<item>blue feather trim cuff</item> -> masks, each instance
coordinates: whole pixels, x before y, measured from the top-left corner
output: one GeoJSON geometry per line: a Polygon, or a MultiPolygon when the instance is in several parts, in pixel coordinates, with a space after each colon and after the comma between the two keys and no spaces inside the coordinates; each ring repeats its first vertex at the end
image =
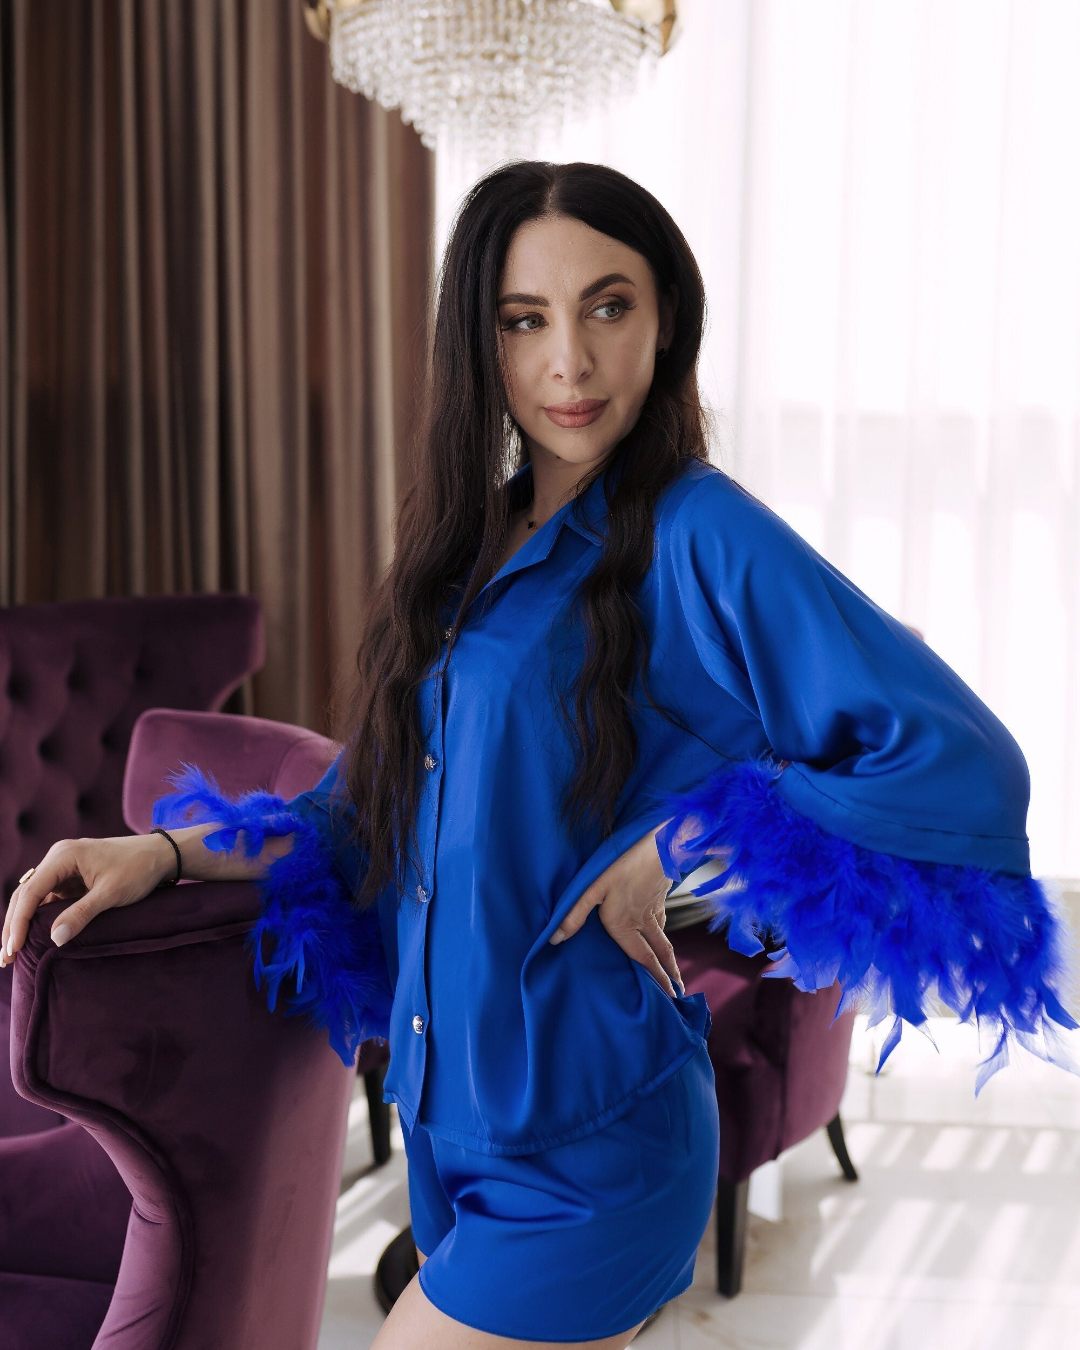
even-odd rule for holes
{"type": "Polygon", "coordinates": [[[248,857],[260,854],[268,837],[295,834],[292,850],[276,859],[257,882],[263,908],[244,945],[253,952],[256,989],[266,980],[268,1009],[274,1011],[282,982],[290,974],[296,982],[285,1013],[306,1015],[314,1029],[328,1029],[330,1044],[347,1066],[353,1065],[360,1042],[373,1037],[388,1039],[393,992],[385,960],[377,906],[360,911],[352,904],[326,836],[307,819],[290,810],[284,799],[259,789],[228,798],[212,776],[187,763],[165,777],[178,789],[153,803],[153,824],[168,827],[219,821],[223,827],[204,836],[203,842],[210,850],[232,852],[242,831],[248,857]],[[270,960],[263,959],[263,938],[274,939],[270,960]]]}
{"type": "Polygon", "coordinates": [[[655,836],[664,873],[675,882],[713,857],[726,860],[726,871],[694,888],[694,895],[713,895],[712,931],[726,924],[731,949],[750,955],[765,951],[764,937],[777,964],[767,975],[792,978],[797,987],[808,992],[840,983],[844,992],[836,1014],[858,1004],[869,1010],[871,1027],[891,1013],[895,1016],[878,1061],[879,1070],[899,1040],[904,1021],[922,1029],[934,996],[961,1018],[992,1029],[996,1048],[980,1064],[975,1093],[1007,1062],[1011,1040],[1047,1061],[1076,1073],[1057,1028],[1077,1029],[1078,1023],[1063,1006],[1059,992],[1067,973],[1063,922],[1046,892],[1034,878],[972,867],[914,861],[849,843],[793,809],[772,787],[780,770],[762,762],[740,761],[724,767],[689,794],[668,794],[661,804],[672,816],[655,836]]]}

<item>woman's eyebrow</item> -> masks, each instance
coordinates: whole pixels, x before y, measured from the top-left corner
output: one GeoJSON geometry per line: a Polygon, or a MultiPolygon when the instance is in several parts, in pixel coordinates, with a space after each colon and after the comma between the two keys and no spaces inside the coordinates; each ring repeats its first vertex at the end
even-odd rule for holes
{"type": "MultiPolygon", "coordinates": [[[[628,277],[618,272],[608,274],[598,279],[582,290],[578,297],[579,301],[584,301],[606,287],[616,282],[624,282],[634,287],[635,283],[628,277]]],[[[547,306],[551,303],[546,297],[521,293],[511,293],[500,298],[497,302],[499,306],[510,303],[523,303],[547,306]]]]}

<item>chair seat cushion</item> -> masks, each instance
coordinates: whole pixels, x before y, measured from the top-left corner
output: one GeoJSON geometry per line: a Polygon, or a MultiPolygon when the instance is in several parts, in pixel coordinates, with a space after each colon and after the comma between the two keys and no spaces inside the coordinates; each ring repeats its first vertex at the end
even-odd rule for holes
{"type": "MultiPolygon", "coordinates": [[[[60,1128],[0,1140],[0,1272],[16,1272],[113,1285],[119,1272],[132,1203],[130,1194],[109,1156],[81,1125],[66,1121],[60,1128]]],[[[0,1346],[4,1343],[0,1324],[0,1346]]]]}
{"type": "Polygon", "coordinates": [[[0,1307],[2,1311],[2,1342],[6,1350],[89,1350],[103,1321],[113,1294],[113,1285],[92,1281],[43,1276],[0,1273],[0,1307]]]}

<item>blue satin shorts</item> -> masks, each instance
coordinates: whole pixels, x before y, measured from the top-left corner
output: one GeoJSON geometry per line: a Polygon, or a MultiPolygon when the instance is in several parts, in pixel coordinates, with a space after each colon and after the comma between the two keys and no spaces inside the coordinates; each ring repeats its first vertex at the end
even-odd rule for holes
{"type": "Polygon", "coordinates": [[[418,1281],[429,1301],[456,1321],[489,1333],[526,1340],[570,1342],[604,1338],[632,1328],[691,1285],[698,1246],[708,1224],[716,1188],[719,1156],[719,1124],[713,1071],[704,1042],[687,1063],[658,1088],[639,1098],[624,1116],[584,1138],[533,1154],[505,1157],[487,1156],[432,1136],[419,1123],[411,1134],[404,1128],[413,1237],[426,1258],[418,1281]]]}

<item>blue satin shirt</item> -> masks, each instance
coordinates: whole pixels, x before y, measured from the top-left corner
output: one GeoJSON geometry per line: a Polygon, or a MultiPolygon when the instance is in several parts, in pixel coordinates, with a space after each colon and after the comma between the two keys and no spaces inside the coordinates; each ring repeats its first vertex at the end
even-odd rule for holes
{"type": "MultiPolygon", "coordinates": [[[[559,820],[559,796],[571,773],[574,751],[556,711],[551,679],[571,685],[582,660],[583,634],[569,619],[571,597],[599,557],[607,523],[603,478],[548,519],[488,582],[422,684],[420,704],[427,755],[418,825],[420,868],[408,875],[408,894],[383,891],[377,908],[393,990],[385,1100],[394,1101],[405,1124],[483,1153],[516,1155],[564,1143],[602,1127],[679,1069],[698,1049],[711,1024],[703,993],[674,999],[605,932],[595,908],[577,934],[553,947],[548,939],[588,885],[639,838],[672,816],[672,803],[734,762],[788,762],[772,788],[787,808],[843,845],[956,869],[956,876],[1028,877],[1028,771],[1017,744],[996,717],[928,646],[864,595],[779,518],[716,467],[694,461],[661,495],[655,516],[655,554],[638,599],[650,637],[649,690],[688,730],[639,701],[637,763],[622,792],[613,834],[570,839],[559,820]]],[[[337,761],[319,785],[287,805],[330,835],[337,761]]],[[[336,842],[336,866],[351,886],[364,865],[353,849],[336,842]]],[[[674,880],[701,861],[687,852],[681,868],[662,852],[674,880]]]]}

